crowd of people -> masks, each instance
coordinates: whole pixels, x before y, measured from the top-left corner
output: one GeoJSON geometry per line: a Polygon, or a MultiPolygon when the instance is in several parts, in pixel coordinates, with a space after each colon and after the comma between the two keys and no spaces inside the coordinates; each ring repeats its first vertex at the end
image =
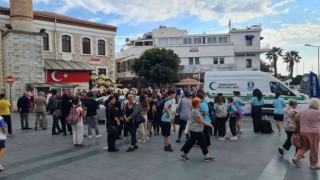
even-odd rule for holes
{"type": "MultiPolygon", "coordinates": [[[[226,97],[221,93],[217,94],[212,102],[202,89],[184,89],[180,88],[172,89],[155,89],[148,88],[144,89],[132,89],[125,92],[120,90],[106,90],[101,96],[96,92],[79,90],[75,96],[70,96],[66,94],[59,96],[54,88],[46,98],[43,92],[33,99],[34,103],[33,109],[36,114],[34,129],[38,129],[40,116],[41,118],[40,125],[43,130],[47,129],[46,114],[50,114],[52,118],[52,135],[73,135],[73,143],[75,147],[83,147],[83,137],[92,138],[92,129],[95,129],[95,138],[102,138],[98,125],[97,111],[100,107],[99,102],[94,98],[103,97],[105,106],[107,138],[108,146],[103,148],[111,152],[117,152],[116,140],[131,138],[131,143],[125,152],[131,152],[139,149],[138,142],[142,144],[147,143],[152,136],[162,135],[164,152],[174,152],[173,147],[168,140],[172,131],[178,131],[175,143],[182,143],[182,134],[185,134],[185,142],[180,151],[180,158],[185,161],[190,160],[188,154],[192,147],[200,147],[204,156],[204,161],[211,161],[215,159],[208,154],[211,146],[211,136],[217,136],[218,141],[225,141],[227,129],[229,128],[232,135],[228,140],[233,141],[238,141],[238,134],[241,134],[241,120],[244,116],[243,108],[245,103],[239,91],[235,91],[233,96],[226,97]],[[88,134],[84,133],[84,123],[88,124],[88,134]],[[226,127],[227,121],[230,127],[226,127]],[[178,123],[179,129],[175,129],[178,123]],[[139,130],[139,138],[136,137],[139,130]]],[[[319,130],[320,125],[319,100],[312,98],[308,109],[301,110],[299,113],[295,110],[297,106],[297,101],[289,100],[288,107],[278,91],[273,102],[276,125],[280,134],[282,133],[280,124],[284,120],[284,128],[287,135],[287,140],[278,150],[281,155],[292,146],[291,141],[292,136],[299,133],[303,142],[302,146],[297,148],[293,163],[298,165],[305,152],[310,149],[310,168],[319,170],[318,161],[318,151],[320,136],[319,130]]],[[[11,135],[12,131],[10,115],[11,104],[5,99],[5,94],[0,94],[0,161],[2,157],[6,136],[11,135]]],[[[263,112],[262,108],[264,104],[262,91],[255,89],[250,102],[252,109],[251,114],[254,133],[261,133],[263,112]]],[[[28,119],[30,108],[30,97],[28,93],[24,93],[19,99],[17,105],[20,114],[21,130],[30,130],[28,119]]],[[[0,164],[0,170],[4,168],[0,164]]]]}

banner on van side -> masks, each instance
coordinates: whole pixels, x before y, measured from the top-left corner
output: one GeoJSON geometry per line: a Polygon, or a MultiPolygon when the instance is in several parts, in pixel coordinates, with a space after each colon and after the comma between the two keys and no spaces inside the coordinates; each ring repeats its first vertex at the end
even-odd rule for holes
{"type": "Polygon", "coordinates": [[[320,91],[319,82],[317,74],[316,74],[312,72],[310,72],[310,96],[313,97],[320,97],[320,91]]]}

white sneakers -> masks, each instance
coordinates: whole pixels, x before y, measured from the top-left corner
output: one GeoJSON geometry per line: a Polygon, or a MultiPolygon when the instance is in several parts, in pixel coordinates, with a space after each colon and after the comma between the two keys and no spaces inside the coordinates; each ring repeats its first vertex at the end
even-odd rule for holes
{"type": "Polygon", "coordinates": [[[101,149],[108,150],[108,146],[106,146],[101,149]]]}
{"type": "Polygon", "coordinates": [[[225,137],[219,137],[218,140],[223,141],[225,141],[225,137]]]}
{"type": "MultiPolygon", "coordinates": [[[[96,139],[101,138],[103,136],[101,135],[96,135],[96,139]]],[[[92,135],[89,135],[88,138],[91,139],[92,137],[92,135]]]]}
{"type": "Polygon", "coordinates": [[[103,136],[101,135],[96,135],[96,139],[101,138],[103,136]]]}
{"type": "Polygon", "coordinates": [[[320,170],[320,166],[318,165],[312,165],[311,164],[310,169],[319,170],[320,170]]]}
{"type": "Polygon", "coordinates": [[[4,169],[4,168],[0,163],[0,171],[3,171],[4,169]]]}
{"type": "Polygon", "coordinates": [[[237,141],[238,140],[237,136],[234,136],[229,139],[232,141],[237,141]]]}

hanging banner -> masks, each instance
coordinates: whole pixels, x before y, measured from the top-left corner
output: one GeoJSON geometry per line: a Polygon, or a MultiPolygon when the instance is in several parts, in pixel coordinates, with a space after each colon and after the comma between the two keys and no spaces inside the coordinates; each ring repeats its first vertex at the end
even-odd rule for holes
{"type": "Polygon", "coordinates": [[[320,97],[320,93],[319,80],[317,74],[316,74],[312,72],[310,72],[310,97],[320,97]]]}

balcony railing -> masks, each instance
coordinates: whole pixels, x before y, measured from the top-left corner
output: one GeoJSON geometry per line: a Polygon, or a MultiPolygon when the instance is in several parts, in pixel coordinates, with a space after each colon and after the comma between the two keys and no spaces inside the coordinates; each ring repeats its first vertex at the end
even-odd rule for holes
{"type": "Polygon", "coordinates": [[[235,52],[248,52],[252,51],[259,52],[265,52],[269,50],[270,48],[270,44],[263,44],[257,43],[253,43],[253,44],[249,46],[248,44],[248,46],[245,44],[235,44],[234,47],[235,52]]]}

